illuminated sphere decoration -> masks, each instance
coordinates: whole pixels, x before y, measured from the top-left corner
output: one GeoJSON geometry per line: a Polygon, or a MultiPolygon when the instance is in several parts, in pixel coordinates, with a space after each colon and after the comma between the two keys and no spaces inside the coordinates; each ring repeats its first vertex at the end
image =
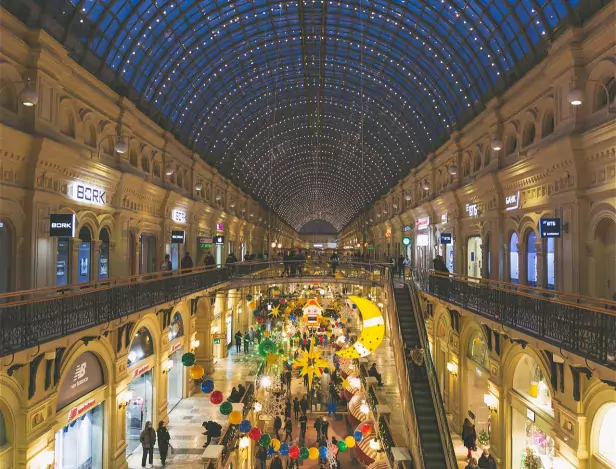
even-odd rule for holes
{"type": "Polygon", "coordinates": [[[210,402],[215,405],[220,405],[223,401],[224,397],[221,391],[215,391],[211,393],[210,398],[210,402]]]}

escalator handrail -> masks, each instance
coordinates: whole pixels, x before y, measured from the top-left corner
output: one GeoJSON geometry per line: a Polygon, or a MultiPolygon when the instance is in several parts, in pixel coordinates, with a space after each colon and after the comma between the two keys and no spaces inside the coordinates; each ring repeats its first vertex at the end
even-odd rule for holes
{"type": "Polygon", "coordinates": [[[410,295],[419,337],[424,353],[424,366],[425,366],[436,413],[437,421],[439,426],[442,444],[445,457],[449,469],[457,469],[458,465],[453,444],[441,393],[429,347],[429,343],[422,311],[418,295],[413,282],[408,282],[406,285],[410,295]]]}

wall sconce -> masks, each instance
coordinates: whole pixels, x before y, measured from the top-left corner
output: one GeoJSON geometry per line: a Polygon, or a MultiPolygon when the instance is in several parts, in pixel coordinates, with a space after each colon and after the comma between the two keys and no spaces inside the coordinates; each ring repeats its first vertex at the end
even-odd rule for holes
{"type": "Polygon", "coordinates": [[[378,453],[380,453],[384,451],[382,448],[380,441],[379,441],[376,437],[372,439],[369,444],[370,449],[378,453]]]}
{"type": "Polygon", "coordinates": [[[173,366],[173,362],[171,359],[167,359],[162,365],[162,372],[163,374],[167,374],[172,368],[173,366]]]}
{"type": "Polygon", "coordinates": [[[490,412],[498,413],[497,412],[498,401],[496,397],[491,394],[487,393],[489,394],[484,394],[484,404],[489,408],[490,412]]]}
{"type": "Polygon", "coordinates": [[[201,342],[197,339],[196,339],[191,342],[191,349],[193,349],[193,350],[199,347],[200,343],[201,342]]]}
{"type": "Polygon", "coordinates": [[[271,243],[271,247],[274,248],[276,248],[277,243],[275,241],[271,243]]]}
{"type": "Polygon", "coordinates": [[[53,466],[55,454],[53,450],[43,450],[35,459],[36,463],[32,465],[40,469],[46,469],[53,466]]]}
{"type": "Polygon", "coordinates": [[[370,412],[370,408],[366,402],[367,401],[363,401],[360,407],[360,412],[367,416],[370,412]]]}
{"type": "Polygon", "coordinates": [[[457,376],[458,374],[458,366],[457,364],[452,362],[448,362],[447,365],[447,369],[452,376],[457,376]]]}
{"type": "Polygon", "coordinates": [[[283,247],[282,243],[278,243],[277,247],[279,248],[277,249],[281,249],[283,247]]]}
{"type": "Polygon", "coordinates": [[[133,398],[133,391],[131,390],[127,390],[120,394],[120,395],[118,399],[119,403],[119,409],[126,408],[128,404],[133,398]]]}

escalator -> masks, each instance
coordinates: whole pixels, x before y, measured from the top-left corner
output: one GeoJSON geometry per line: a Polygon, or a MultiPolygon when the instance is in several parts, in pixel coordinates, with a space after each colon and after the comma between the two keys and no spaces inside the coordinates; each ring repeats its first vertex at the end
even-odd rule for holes
{"type": "MultiPolygon", "coordinates": [[[[457,467],[457,462],[447,423],[439,387],[435,377],[434,370],[428,347],[427,335],[417,296],[413,290],[413,286],[404,285],[394,289],[394,294],[402,339],[409,350],[416,345],[424,349],[426,374],[408,373],[415,415],[418,428],[419,440],[425,469],[449,469],[457,467]],[[418,328],[422,327],[423,331],[418,328]]],[[[411,365],[407,363],[410,372],[411,365]]]]}

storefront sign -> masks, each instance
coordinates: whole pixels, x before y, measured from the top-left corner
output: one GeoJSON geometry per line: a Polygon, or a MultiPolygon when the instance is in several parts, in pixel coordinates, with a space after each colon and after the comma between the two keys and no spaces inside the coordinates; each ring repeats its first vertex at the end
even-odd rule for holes
{"type": "Polygon", "coordinates": [[[561,236],[561,220],[558,218],[541,218],[539,223],[540,233],[540,238],[553,238],[561,236]]]}
{"type": "Polygon", "coordinates": [[[213,240],[211,236],[207,237],[200,237],[199,240],[199,244],[212,244],[213,242],[213,240]]]}
{"type": "Polygon", "coordinates": [[[506,210],[513,210],[518,208],[519,204],[519,191],[512,195],[506,197],[505,202],[505,206],[506,210]]]}
{"type": "Polygon", "coordinates": [[[220,246],[224,245],[224,236],[215,236],[213,237],[214,243],[215,245],[220,246]]]}
{"type": "Polygon", "coordinates": [[[132,378],[135,378],[146,372],[150,370],[151,366],[150,364],[145,364],[147,365],[144,365],[135,369],[132,373],[132,378]]]}
{"type": "Polygon", "coordinates": [[[402,230],[403,232],[407,232],[411,230],[412,230],[412,226],[408,225],[404,225],[406,226],[403,226],[402,230]]]}
{"type": "Polygon", "coordinates": [[[533,422],[535,422],[535,414],[532,410],[528,409],[526,411],[527,418],[533,422]]]}
{"type": "Polygon", "coordinates": [[[174,222],[179,223],[187,223],[187,216],[186,212],[178,209],[174,209],[173,211],[172,209],[171,217],[174,222]]]}
{"type": "Polygon", "coordinates": [[[97,205],[106,205],[106,190],[92,185],[80,182],[73,182],[68,184],[68,196],[72,199],[81,202],[91,203],[97,205]]]}
{"type": "Polygon", "coordinates": [[[349,249],[353,249],[353,246],[351,245],[347,245],[343,246],[343,249],[347,250],[349,249]]]}
{"type": "Polygon", "coordinates": [[[50,236],[55,237],[75,237],[76,218],[74,214],[50,214],[50,236]]]}
{"type": "Polygon", "coordinates": [[[428,228],[429,224],[429,217],[426,217],[422,218],[418,218],[415,225],[415,229],[420,230],[428,228]]]}
{"type": "Polygon", "coordinates": [[[69,410],[68,417],[69,422],[79,417],[90,410],[96,406],[96,399],[90,399],[79,406],[74,407],[69,410]]]}
{"type": "Polygon", "coordinates": [[[441,215],[441,223],[448,223],[448,212],[445,212],[445,213],[441,215]]]}
{"type": "Polygon", "coordinates": [[[176,351],[182,347],[183,342],[182,340],[178,340],[170,346],[170,352],[168,353],[172,353],[176,351]]]}
{"type": "Polygon", "coordinates": [[[185,232],[180,230],[173,230],[171,233],[171,243],[182,244],[185,242],[185,232]]]}
{"type": "Polygon", "coordinates": [[[447,245],[448,244],[452,244],[452,234],[450,233],[441,233],[440,238],[440,243],[443,244],[447,245]]]}
{"type": "Polygon", "coordinates": [[[216,225],[216,229],[219,231],[223,231],[224,229],[224,227],[222,223],[217,223],[216,225]]]}
{"type": "Polygon", "coordinates": [[[91,352],[84,352],[68,370],[64,374],[63,381],[58,394],[57,410],[61,409],[78,399],[104,384],[104,378],[101,366],[97,357],[91,352]]]}
{"type": "Polygon", "coordinates": [[[216,345],[220,345],[221,341],[221,339],[216,338],[213,340],[213,344],[216,345]]]}
{"type": "Polygon", "coordinates": [[[405,246],[407,246],[411,244],[411,240],[410,237],[404,237],[402,240],[402,244],[405,246]]]}
{"type": "Polygon", "coordinates": [[[374,246],[372,245],[368,246],[367,245],[367,250],[371,251],[374,250],[374,246]]]}
{"type": "Polygon", "coordinates": [[[467,204],[465,208],[469,216],[477,216],[478,214],[478,205],[476,204],[467,204]]]}
{"type": "Polygon", "coordinates": [[[416,245],[419,246],[429,246],[429,235],[427,234],[418,234],[416,239],[417,241],[416,245]]]}
{"type": "Polygon", "coordinates": [[[316,248],[323,248],[323,244],[316,243],[318,244],[313,244],[313,247],[316,248]]]}

